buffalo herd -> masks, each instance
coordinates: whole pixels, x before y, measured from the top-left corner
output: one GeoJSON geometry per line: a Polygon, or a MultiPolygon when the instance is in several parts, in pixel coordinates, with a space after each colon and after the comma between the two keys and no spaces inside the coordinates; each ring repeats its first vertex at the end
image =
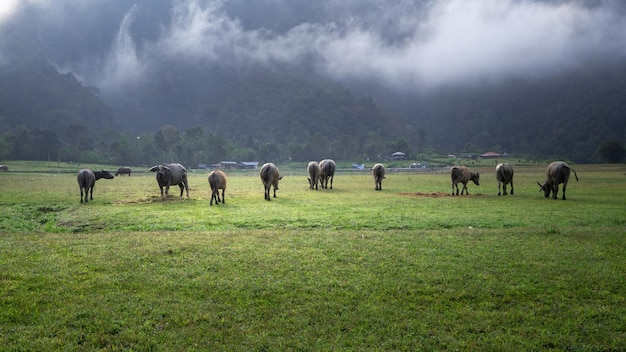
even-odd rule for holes
{"type": "MultiPolygon", "coordinates": [[[[156,178],[162,198],[168,196],[170,186],[179,186],[181,198],[185,191],[189,199],[189,188],[187,176],[187,170],[183,165],[176,163],[154,165],[148,170],[156,173],[156,178]]],[[[559,185],[562,184],[562,200],[567,199],[565,194],[571,171],[578,182],[576,171],[563,161],[556,161],[549,164],[546,171],[546,180],[543,184],[536,182],[546,198],[551,197],[557,199],[559,185]]],[[[318,190],[318,185],[323,189],[332,189],[337,164],[331,159],[324,159],[319,162],[311,161],[307,164],[306,171],[308,183],[311,190],[318,190]]],[[[104,170],[96,171],[86,168],[79,171],[77,176],[80,192],[80,203],[93,200],[93,189],[97,179],[113,179],[114,175],[104,170]]],[[[460,165],[451,166],[449,171],[452,189],[451,195],[459,196],[459,184],[463,184],[460,195],[469,195],[467,185],[470,181],[479,186],[479,172],[472,172],[468,167],[460,165]]],[[[278,167],[273,163],[265,163],[261,168],[259,173],[264,189],[264,199],[270,201],[272,197],[271,191],[273,187],[273,198],[276,198],[279,181],[283,178],[278,167]]],[[[208,181],[211,191],[210,205],[221,203],[225,203],[225,194],[227,179],[226,174],[221,170],[214,170],[208,174],[208,181]]],[[[507,185],[510,185],[510,194],[514,195],[513,177],[514,171],[511,165],[507,163],[501,163],[496,166],[495,173],[498,189],[497,195],[507,195],[507,185]]],[[[385,177],[385,168],[383,164],[377,162],[370,170],[374,180],[376,191],[382,191],[382,181],[385,177]]],[[[127,167],[120,167],[114,176],[127,174],[130,176],[131,170],[127,167]]]]}

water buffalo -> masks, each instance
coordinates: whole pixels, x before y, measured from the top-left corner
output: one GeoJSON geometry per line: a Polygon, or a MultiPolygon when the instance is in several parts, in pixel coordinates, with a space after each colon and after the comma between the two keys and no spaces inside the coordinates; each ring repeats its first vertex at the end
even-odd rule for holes
{"type": "Polygon", "coordinates": [[[169,195],[168,194],[170,186],[178,185],[180,189],[180,194],[181,198],[185,189],[188,197],[189,197],[189,190],[186,169],[181,164],[175,163],[170,164],[163,164],[154,166],[148,170],[156,173],[156,179],[160,188],[161,193],[161,197],[169,195]],[[163,188],[163,187],[165,187],[165,194],[163,188]]]}
{"type": "Polygon", "coordinates": [[[220,197],[219,192],[220,188],[222,190],[221,201],[223,203],[225,203],[225,199],[224,194],[226,187],[227,182],[227,178],[224,172],[220,170],[216,170],[209,173],[208,177],[208,181],[212,192],[210,204],[212,207],[214,198],[216,201],[216,205],[219,205],[220,201],[220,197]]]}
{"type": "Polygon", "coordinates": [[[333,180],[335,172],[336,166],[335,162],[330,159],[323,159],[319,164],[321,172],[320,173],[320,184],[323,189],[328,187],[328,182],[330,178],[330,189],[332,189],[333,180]]]}
{"type": "Polygon", "coordinates": [[[120,167],[115,174],[115,176],[119,176],[122,175],[122,176],[126,174],[129,176],[131,175],[131,171],[132,171],[130,167],[120,167]]]}
{"type": "Polygon", "coordinates": [[[307,178],[309,182],[310,189],[318,189],[318,184],[320,179],[320,175],[321,171],[318,162],[314,161],[310,161],[307,166],[307,173],[309,177],[307,178]]]}
{"type": "Polygon", "coordinates": [[[382,181],[385,177],[385,168],[383,164],[379,163],[376,163],[371,169],[372,174],[374,178],[375,184],[375,190],[382,190],[382,181]]]}
{"type": "Polygon", "coordinates": [[[514,172],[512,167],[507,163],[501,163],[496,166],[496,179],[498,183],[498,196],[502,195],[501,194],[501,186],[502,184],[503,195],[507,195],[507,184],[511,183],[511,190],[510,194],[513,195],[514,193],[513,182],[513,178],[514,172]]]}
{"type": "Polygon", "coordinates": [[[566,194],[565,196],[566,189],[570,174],[570,170],[574,172],[577,182],[578,178],[575,170],[569,167],[568,163],[561,161],[556,161],[549,164],[547,168],[546,175],[546,180],[543,185],[537,181],[537,183],[540,187],[540,191],[544,192],[547,199],[552,191],[552,198],[557,200],[558,188],[559,184],[563,183],[562,192],[563,192],[562,199],[566,201],[566,194]]]}
{"type": "Polygon", "coordinates": [[[470,180],[475,183],[473,184],[479,185],[479,174],[471,172],[466,166],[453,166],[450,170],[451,179],[452,185],[452,195],[454,195],[455,185],[456,187],[456,193],[457,197],[459,194],[458,184],[459,182],[463,184],[463,187],[461,191],[461,196],[464,191],[467,196],[468,195],[467,184],[470,180]]]}
{"type": "Polygon", "coordinates": [[[9,170],[8,166],[4,165],[0,165],[0,171],[7,171],[9,170]]]}
{"type": "Polygon", "coordinates": [[[282,177],[278,168],[275,164],[271,163],[267,163],[262,166],[260,173],[260,177],[264,186],[264,196],[266,200],[271,201],[270,194],[270,190],[273,185],[274,191],[273,197],[276,198],[276,190],[278,190],[278,183],[282,178],[282,177]]]}
{"type": "Polygon", "coordinates": [[[93,200],[93,189],[95,185],[96,180],[103,178],[106,179],[112,179],[115,177],[109,172],[104,170],[98,171],[93,171],[92,169],[86,168],[79,171],[77,175],[77,179],[80,191],[80,195],[81,197],[80,202],[83,203],[83,193],[84,195],[84,202],[88,202],[89,200],[93,200]]]}

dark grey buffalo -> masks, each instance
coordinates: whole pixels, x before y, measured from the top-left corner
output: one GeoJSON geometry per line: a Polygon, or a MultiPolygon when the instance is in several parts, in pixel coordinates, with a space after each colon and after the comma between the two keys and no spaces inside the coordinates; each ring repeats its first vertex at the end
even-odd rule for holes
{"type": "Polygon", "coordinates": [[[132,171],[130,167],[120,167],[115,174],[115,176],[126,175],[130,176],[132,171]]]}
{"type": "Polygon", "coordinates": [[[463,187],[461,191],[461,196],[464,191],[466,195],[468,195],[467,184],[470,181],[479,186],[479,174],[471,172],[466,166],[453,166],[450,170],[451,179],[452,187],[452,195],[455,195],[454,191],[456,186],[456,194],[458,197],[459,193],[458,183],[462,183],[463,187]]]}
{"type": "Polygon", "coordinates": [[[271,201],[270,194],[270,190],[273,185],[273,197],[276,198],[276,192],[278,189],[278,183],[282,178],[282,177],[278,168],[275,164],[271,163],[267,163],[262,166],[260,173],[260,177],[264,186],[264,196],[266,200],[271,201]]]}
{"type": "Polygon", "coordinates": [[[323,189],[328,187],[328,183],[330,180],[330,189],[332,189],[334,174],[335,174],[336,166],[335,162],[331,159],[325,159],[319,162],[320,170],[320,184],[323,189]]]}
{"type": "Polygon", "coordinates": [[[507,184],[511,184],[511,190],[510,194],[513,195],[514,193],[513,178],[514,172],[512,167],[507,163],[501,163],[496,166],[496,179],[498,183],[498,196],[502,195],[501,194],[501,184],[502,186],[502,194],[507,196],[507,184]]]}
{"type": "Polygon", "coordinates": [[[93,199],[93,189],[95,185],[96,180],[103,178],[106,179],[113,179],[114,177],[110,172],[103,170],[97,171],[87,168],[86,169],[82,169],[78,172],[77,177],[78,184],[79,186],[81,199],[80,200],[81,203],[86,202],[93,199]],[[84,193],[84,199],[82,198],[84,193]]]}
{"type": "Polygon", "coordinates": [[[210,204],[212,207],[214,198],[216,201],[216,205],[219,205],[220,201],[220,197],[219,190],[222,189],[221,202],[225,204],[225,198],[224,194],[226,187],[227,182],[227,178],[224,172],[220,170],[216,170],[209,173],[208,177],[208,181],[212,192],[210,204]]]}
{"type": "Polygon", "coordinates": [[[574,172],[577,182],[578,178],[575,170],[569,167],[568,163],[561,161],[556,161],[549,164],[547,168],[546,175],[546,180],[543,185],[537,181],[537,183],[540,187],[540,191],[544,192],[547,199],[552,191],[552,198],[557,199],[558,190],[559,184],[563,183],[562,192],[563,192],[562,199],[566,201],[566,196],[565,194],[567,186],[568,181],[570,176],[570,171],[574,172]]]}
{"type": "Polygon", "coordinates": [[[376,163],[371,169],[372,174],[374,178],[375,184],[375,190],[382,190],[382,181],[385,177],[385,168],[383,164],[379,163],[376,163]]]}
{"type": "Polygon", "coordinates": [[[179,185],[181,198],[185,189],[188,198],[189,196],[189,191],[187,173],[185,167],[177,163],[171,163],[169,164],[163,164],[154,166],[148,170],[152,172],[156,172],[156,177],[161,193],[161,197],[169,195],[168,194],[170,186],[179,185]]]}
{"type": "Polygon", "coordinates": [[[315,161],[310,161],[307,166],[307,170],[308,178],[310,189],[318,189],[318,182],[319,184],[321,170],[320,169],[319,163],[315,161]]]}

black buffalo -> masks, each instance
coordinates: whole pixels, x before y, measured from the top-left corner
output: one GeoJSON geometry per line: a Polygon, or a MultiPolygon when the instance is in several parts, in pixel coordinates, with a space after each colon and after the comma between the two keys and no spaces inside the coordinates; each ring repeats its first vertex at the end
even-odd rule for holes
{"type": "Polygon", "coordinates": [[[278,189],[278,183],[282,178],[282,177],[278,168],[275,164],[271,163],[267,163],[262,166],[260,173],[260,177],[262,181],[264,188],[264,198],[269,201],[271,201],[270,194],[270,190],[273,186],[273,197],[276,198],[276,192],[278,189]]]}
{"type": "Polygon", "coordinates": [[[330,180],[330,189],[334,188],[333,187],[333,180],[336,168],[335,160],[329,159],[325,159],[319,162],[320,170],[320,184],[322,188],[328,188],[328,184],[330,180]]]}
{"type": "Polygon", "coordinates": [[[78,172],[77,177],[78,184],[79,186],[81,199],[80,200],[81,203],[86,202],[93,199],[93,189],[95,185],[96,180],[103,178],[106,179],[113,179],[114,177],[110,172],[103,170],[97,171],[87,168],[86,169],[82,169],[78,172]],[[84,193],[84,199],[82,198],[84,193]]]}
{"type": "Polygon", "coordinates": [[[122,175],[122,176],[126,174],[129,176],[130,176],[132,171],[130,167],[120,167],[115,174],[115,176],[119,176],[122,175]]]}
{"type": "Polygon", "coordinates": [[[382,163],[377,163],[372,167],[371,172],[374,178],[375,184],[375,190],[382,190],[382,181],[385,177],[385,168],[382,163]]]}
{"type": "Polygon", "coordinates": [[[498,183],[498,196],[502,195],[501,194],[501,184],[502,186],[503,195],[507,195],[507,184],[511,183],[511,190],[510,194],[513,195],[514,193],[513,182],[513,178],[514,172],[512,167],[507,163],[501,163],[496,166],[496,179],[498,183]]]}
{"type": "Polygon", "coordinates": [[[310,189],[318,189],[318,185],[319,183],[321,170],[318,162],[314,161],[310,161],[307,165],[307,170],[309,185],[310,189]]]}
{"type": "Polygon", "coordinates": [[[154,166],[148,170],[152,172],[156,172],[156,177],[161,193],[161,197],[169,195],[168,194],[170,186],[179,185],[181,198],[185,189],[188,198],[189,196],[189,190],[186,169],[181,164],[175,163],[163,164],[154,166]],[[165,192],[163,191],[165,186],[165,192]]]}
{"type": "Polygon", "coordinates": [[[211,198],[210,205],[213,205],[213,201],[215,200],[218,206],[220,202],[225,203],[225,198],[224,194],[226,187],[227,182],[227,178],[224,172],[220,170],[216,170],[211,172],[208,176],[208,180],[212,193],[211,198]],[[220,188],[222,190],[221,199],[219,192],[220,188]]]}
{"type": "Polygon", "coordinates": [[[461,191],[461,196],[464,191],[467,196],[468,194],[467,187],[467,183],[471,180],[474,184],[479,185],[479,174],[471,172],[466,166],[453,166],[450,170],[451,179],[452,187],[452,195],[454,195],[455,188],[456,186],[456,195],[459,195],[458,183],[462,183],[463,187],[461,191]]]}
{"type": "Polygon", "coordinates": [[[547,168],[546,175],[546,180],[543,185],[537,181],[537,183],[540,187],[540,191],[543,191],[546,198],[550,197],[550,193],[552,193],[552,198],[557,199],[558,190],[559,184],[563,183],[562,192],[563,192],[562,199],[566,201],[566,197],[565,193],[570,175],[570,171],[574,172],[577,182],[578,179],[576,171],[569,167],[568,163],[561,161],[556,161],[549,164],[547,168]]]}

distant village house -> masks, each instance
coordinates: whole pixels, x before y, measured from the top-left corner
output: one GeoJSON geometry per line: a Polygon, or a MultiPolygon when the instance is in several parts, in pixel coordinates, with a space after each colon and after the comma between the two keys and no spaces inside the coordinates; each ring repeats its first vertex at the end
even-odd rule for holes
{"type": "Polygon", "coordinates": [[[218,163],[209,165],[205,164],[199,164],[198,167],[200,168],[223,169],[257,169],[259,162],[247,162],[225,161],[221,161],[218,163]]]}

